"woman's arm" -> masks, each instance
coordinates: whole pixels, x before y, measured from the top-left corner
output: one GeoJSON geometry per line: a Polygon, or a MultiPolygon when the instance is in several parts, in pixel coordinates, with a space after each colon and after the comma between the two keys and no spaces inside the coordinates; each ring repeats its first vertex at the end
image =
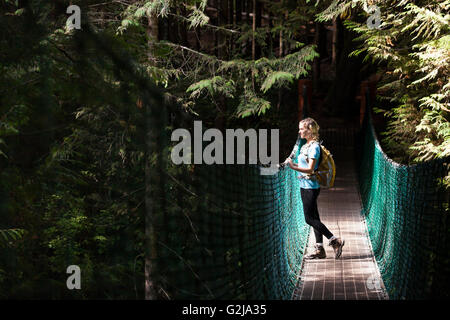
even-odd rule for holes
{"type": "Polygon", "coordinates": [[[283,165],[284,165],[288,164],[289,160],[294,158],[298,150],[301,139],[299,134],[298,137],[292,151],[289,156],[282,164],[283,165]]]}
{"type": "Polygon", "coordinates": [[[293,163],[292,159],[290,159],[288,163],[290,168],[291,168],[294,170],[307,174],[311,174],[314,172],[314,168],[317,160],[318,159],[310,158],[308,162],[308,167],[305,168],[297,166],[297,165],[293,163]]]}

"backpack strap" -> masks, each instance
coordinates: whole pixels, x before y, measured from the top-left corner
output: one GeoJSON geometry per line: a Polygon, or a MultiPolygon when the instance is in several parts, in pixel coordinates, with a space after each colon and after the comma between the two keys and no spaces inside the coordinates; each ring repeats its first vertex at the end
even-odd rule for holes
{"type": "MultiPolygon", "coordinates": [[[[322,151],[320,147],[322,142],[320,142],[316,141],[317,144],[318,142],[319,146],[319,151],[320,155],[318,161],[319,164],[320,162],[320,161],[322,158],[322,151]]],[[[308,149],[306,151],[306,158],[309,159],[308,157],[309,149],[315,142],[313,142],[308,146],[308,149]]]]}
{"type": "MultiPolygon", "coordinates": [[[[307,161],[309,160],[308,155],[310,147],[314,144],[312,143],[318,143],[319,145],[319,151],[320,155],[318,160],[318,164],[319,164],[322,158],[322,151],[320,147],[321,146],[321,142],[316,141],[311,143],[310,143],[307,148],[306,153],[306,157],[307,161]]],[[[310,174],[303,176],[304,179],[313,180],[317,180],[316,174],[318,170],[319,169],[315,170],[314,171],[314,172],[310,174]]]]}
{"type": "Polygon", "coordinates": [[[322,147],[321,149],[322,143],[324,141],[317,142],[319,143],[319,151],[320,155],[318,161],[319,166],[321,162],[323,157],[322,156],[322,147]]]}

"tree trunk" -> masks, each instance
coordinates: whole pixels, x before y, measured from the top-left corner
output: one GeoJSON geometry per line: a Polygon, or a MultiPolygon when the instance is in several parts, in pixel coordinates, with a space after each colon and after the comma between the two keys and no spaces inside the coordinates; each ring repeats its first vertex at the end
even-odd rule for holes
{"type": "Polygon", "coordinates": [[[168,18],[160,18],[162,19],[158,19],[159,29],[159,35],[158,39],[163,40],[169,40],[169,23],[168,18]]]}
{"type": "MultiPolygon", "coordinates": [[[[255,31],[262,26],[262,10],[263,6],[261,2],[257,0],[255,0],[255,3],[254,3],[256,7],[254,10],[255,18],[255,31]]],[[[261,56],[261,46],[255,43],[255,55],[256,59],[259,59],[261,56]]]]}
{"type": "MultiPolygon", "coordinates": [[[[274,54],[274,48],[272,32],[269,32],[267,37],[267,41],[269,44],[268,56],[274,56],[277,54],[274,54]]],[[[272,30],[274,26],[271,12],[268,12],[268,24],[269,30],[272,30]]]]}
{"type": "Polygon", "coordinates": [[[228,15],[228,24],[233,25],[234,27],[235,23],[235,0],[227,0],[228,4],[228,10],[229,8],[228,15]]]}
{"type": "MultiPolygon", "coordinates": [[[[280,29],[279,38],[279,57],[280,59],[283,55],[283,37],[282,32],[280,29]]],[[[282,102],[282,90],[283,89],[279,88],[278,93],[278,97],[277,110],[279,110],[282,102]]]]}
{"type": "MultiPolygon", "coordinates": [[[[150,164],[150,156],[153,152],[154,138],[152,132],[152,123],[151,118],[152,114],[150,108],[150,104],[147,100],[145,105],[146,111],[146,145],[145,178],[145,208],[146,212],[145,227],[145,235],[146,239],[145,244],[145,296],[145,300],[153,300],[157,299],[157,293],[155,279],[155,265],[153,264],[156,260],[157,255],[156,246],[156,234],[154,224],[155,218],[154,205],[152,199],[152,174],[150,164]]],[[[150,64],[157,64],[153,54],[155,44],[158,39],[158,20],[156,16],[149,16],[148,19],[147,29],[148,43],[148,58],[150,64]]]]}
{"type": "Polygon", "coordinates": [[[332,69],[334,72],[336,69],[337,51],[338,28],[337,27],[337,18],[333,19],[332,43],[332,59],[331,63],[332,69]]]}
{"type": "MultiPolygon", "coordinates": [[[[236,0],[228,0],[229,13],[228,18],[228,22],[233,30],[236,30],[236,18],[237,14],[236,9],[236,0]]],[[[231,34],[229,38],[229,49],[230,57],[234,55],[235,47],[235,38],[234,34],[231,34]]]]}
{"type": "MultiPolygon", "coordinates": [[[[217,114],[215,121],[215,126],[224,133],[225,131],[226,116],[227,102],[225,96],[221,96],[216,99],[217,106],[216,110],[217,114]]],[[[228,4],[228,0],[218,0],[217,7],[217,26],[223,26],[229,23],[229,17],[228,15],[229,11],[228,4]]],[[[220,31],[216,33],[217,35],[219,49],[218,50],[218,58],[225,60],[228,58],[227,45],[227,36],[224,32],[220,31]]]]}
{"type": "Polygon", "coordinates": [[[252,10],[252,6],[253,0],[246,0],[246,22],[249,23],[250,23],[250,13],[252,10]]]}
{"type": "Polygon", "coordinates": [[[338,46],[336,46],[336,74],[331,86],[326,97],[325,104],[331,115],[348,116],[353,116],[359,114],[359,107],[354,98],[357,93],[357,89],[361,81],[375,71],[376,67],[369,63],[364,63],[362,56],[348,58],[349,54],[355,50],[359,45],[353,40],[357,35],[356,33],[343,27],[339,20],[337,20],[337,25],[339,37],[338,46]],[[347,75],[353,75],[351,78],[347,75]]]}
{"type": "MultiPolygon", "coordinates": [[[[214,54],[217,58],[219,56],[218,45],[219,44],[218,33],[216,29],[213,29],[212,31],[214,47],[214,54]]],[[[215,9],[216,9],[215,15],[212,15],[211,18],[211,23],[216,26],[217,26],[220,24],[218,23],[219,19],[219,11],[217,8],[217,2],[216,5],[215,9]]]]}
{"type": "MultiPolygon", "coordinates": [[[[201,41],[201,28],[197,27],[196,26],[194,32],[195,36],[195,40],[196,46],[195,46],[197,51],[201,51],[202,50],[201,41]]],[[[198,8],[198,4],[196,4],[197,9],[198,8]]]]}
{"type": "MultiPolygon", "coordinates": [[[[188,27],[186,22],[184,21],[177,21],[179,33],[179,38],[181,42],[182,45],[187,47],[188,46],[187,33],[187,29],[188,27]]],[[[186,16],[186,9],[183,7],[177,9],[177,13],[182,16],[186,16]]]]}
{"type": "MultiPolygon", "coordinates": [[[[279,49],[278,56],[280,59],[283,55],[283,33],[281,29],[279,32],[279,49]]],[[[282,97],[283,93],[282,88],[279,88],[278,91],[278,97],[277,110],[279,111],[282,101],[282,97]]],[[[280,27],[282,24],[282,18],[280,21],[280,27]]],[[[283,3],[283,0],[280,0],[281,4],[283,3]]]]}
{"type": "Polygon", "coordinates": [[[256,52],[255,34],[256,30],[256,0],[253,0],[253,8],[252,27],[252,60],[255,60],[256,52]]]}
{"type": "MultiPolygon", "coordinates": [[[[279,57],[280,59],[283,55],[283,33],[281,29],[280,29],[279,34],[279,57]]],[[[280,27],[283,25],[283,19],[280,19],[280,27]]],[[[283,0],[280,0],[280,4],[282,7],[283,3],[283,0]]]]}
{"type": "Polygon", "coordinates": [[[242,19],[243,5],[243,1],[239,0],[234,0],[235,2],[236,20],[235,18],[236,24],[237,25],[239,25],[241,23],[242,19]]]}
{"type": "MultiPolygon", "coordinates": [[[[322,56],[320,55],[314,59],[313,66],[313,87],[315,92],[319,91],[320,70],[320,62],[322,58],[322,56]]],[[[317,47],[317,52],[321,53],[321,45],[320,41],[321,37],[321,23],[317,22],[316,21],[315,26],[314,43],[317,47]]]]}
{"type": "MultiPolygon", "coordinates": [[[[228,22],[228,0],[218,0],[217,23],[218,26],[223,26],[227,24],[228,22]]],[[[227,37],[225,33],[221,31],[217,32],[218,43],[219,47],[218,54],[219,59],[226,59],[227,53],[227,47],[226,40],[227,42],[227,37]]]]}

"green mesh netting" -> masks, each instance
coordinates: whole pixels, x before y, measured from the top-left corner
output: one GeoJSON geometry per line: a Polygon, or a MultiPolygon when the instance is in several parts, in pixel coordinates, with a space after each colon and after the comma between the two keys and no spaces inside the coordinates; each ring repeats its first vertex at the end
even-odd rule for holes
{"type": "Polygon", "coordinates": [[[441,159],[410,166],[401,165],[388,158],[381,148],[376,136],[369,111],[366,117],[364,127],[363,148],[359,165],[360,189],[363,206],[362,212],[366,219],[373,250],[390,299],[416,299],[448,297],[449,270],[448,207],[449,199],[448,192],[439,183],[448,172],[449,159],[441,159]]]}
{"type": "Polygon", "coordinates": [[[170,191],[170,202],[166,203],[159,234],[158,247],[158,272],[162,286],[170,299],[290,299],[296,284],[308,236],[309,229],[304,220],[300,197],[300,192],[295,172],[289,169],[282,169],[275,175],[260,175],[258,165],[195,165],[191,173],[192,180],[187,181],[186,176],[170,177],[166,186],[170,191]]]}

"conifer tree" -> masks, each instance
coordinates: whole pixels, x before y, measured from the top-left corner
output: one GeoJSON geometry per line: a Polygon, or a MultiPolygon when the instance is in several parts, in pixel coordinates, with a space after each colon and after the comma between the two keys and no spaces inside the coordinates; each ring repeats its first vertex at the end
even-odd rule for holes
{"type": "MultiPolygon", "coordinates": [[[[359,39],[362,43],[361,48],[351,54],[356,55],[363,55],[374,63],[378,64],[381,80],[378,86],[379,97],[382,104],[390,106],[374,110],[384,113],[388,120],[384,141],[388,153],[396,160],[405,163],[411,163],[450,156],[450,126],[449,121],[450,113],[450,55],[449,16],[450,0],[440,1],[426,0],[413,2],[402,0],[376,1],[364,0],[347,1],[331,1],[327,9],[318,14],[318,20],[325,21],[340,16],[345,17],[346,27],[359,33],[359,39]],[[379,7],[379,26],[370,25],[376,17],[373,5],[379,7]]],[[[446,182],[450,183],[450,178],[446,182]]]]}
{"type": "MultiPolygon", "coordinates": [[[[157,44],[160,60],[158,65],[149,67],[149,71],[157,81],[169,88],[173,99],[185,108],[195,111],[194,104],[201,99],[205,99],[217,105],[222,98],[238,100],[232,113],[235,117],[246,117],[252,115],[263,115],[271,106],[266,93],[273,88],[278,88],[289,85],[295,80],[308,75],[311,61],[318,56],[314,45],[306,45],[296,40],[295,28],[312,17],[311,8],[306,5],[307,1],[302,6],[286,1],[281,3],[270,1],[265,3],[266,14],[272,15],[278,21],[274,27],[260,26],[253,19],[244,22],[233,29],[233,24],[224,23],[220,25],[212,25],[210,17],[205,13],[208,8],[206,0],[176,1],[136,1],[124,11],[122,24],[117,31],[122,33],[132,26],[139,28],[142,22],[141,18],[148,14],[153,13],[163,18],[172,17],[178,21],[186,22],[190,28],[200,27],[210,32],[237,37],[234,51],[227,54],[215,55],[214,50],[197,51],[194,44],[188,47],[172,41],[161,41],[157,44]],[[284,54],[278,57],[272,52],[267,52],[266,41],[268,34],[284,32],[283,41],[285,46],[289,46],[290,50],[283,50],[284,54]],[[255,52],[261,48],[265,53],[262,58],[257,58],[255,52]],[[249,40],[253,48],[245,53],[245,46],[249,40]],[[179,15],[179,8],[186,9],[186,15],[179,15]],[[286,20],[284,13],[292,8],[286,20]],[[177,89],[179,94],[172,95],[177,89]],[[284,14],[279,16],[279,11],[284,14]]],[[[229,6],[236,15],[237,7],[234,2],[229,2],[229,6]]],[[[254,5],[259,6],[259,1],[252,1],[254,5]]]]}

